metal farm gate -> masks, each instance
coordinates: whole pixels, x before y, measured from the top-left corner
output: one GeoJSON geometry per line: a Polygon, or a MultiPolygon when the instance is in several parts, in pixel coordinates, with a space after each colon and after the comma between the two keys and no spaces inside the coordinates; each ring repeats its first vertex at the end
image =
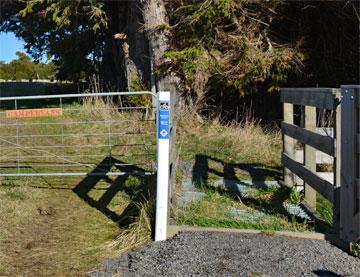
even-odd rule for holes
{"type": "Polygon", "coordinates": [[[169,182],[172,177],[170,172],[174,167],[170,165],[170,144],[174,143],[172,133],[175,128],[171,128],[170,111],[170,92],[161,92],[155,93],[145,91],[141,92],[117,92],[9,97],[0,97],[0,183],[2,178],[69,176],[82,176],[86,178],[98,178],[114,176],[147,176],[157,175],[156,215],[155,240],[165,240],[167,234],[169,182]],[[159,111],[156,119],[155,111],[159,111]]]}
{"type": "Polygon", "coordinates": [[[114,92],[113,93],[79,94],[15,97],[4,97],[0,99],[0,176],[6,177],[35,176],[116,176],[130,173],[120,170],[125,166],[134,166],[145,169],[141,172],[134,172],[130,174],[151,174],[155,171],[156,137],[156,120],[151,117],[151,92],[114,92]],[[132,97],[136,100],[146,102],[146,106],[138,106],[120,105],[124,96],[132,97]]]}

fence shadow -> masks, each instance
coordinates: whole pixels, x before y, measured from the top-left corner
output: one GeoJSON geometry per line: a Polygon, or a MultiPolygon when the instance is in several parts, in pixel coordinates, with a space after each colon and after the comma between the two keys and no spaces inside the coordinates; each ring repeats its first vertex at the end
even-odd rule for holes
{"type": "Polygon", "coordinates": [[[195,162],[192,173],[192,181],[195,186],[201,187],[205,187],[209,189],[215,189],[221,193],[225,193],[236,198],[240,198],[245,205],[250,206],[258,210],[264,211],[268,213],[273,213],[275,212],[286,216],[290,216],[281,203],[288,199],[291,191],[286,187],[281,187],[275,191],[272,197],[266,201],[262,199],[244,196],[237,185],[238,184],[244,187],[254,186],[250,183],[240,179],[236,176],[236,169],[239,169],[248,173],[250,177],[250,181],[254,182],[258,188],[266,188],[265,180],[269,177],[275,180],[281,180],[282,175],[278,168],[265,167],[263,164],[253,163],[229,163],[219,159],[209,156],[200,154],[195,156],[195,162]],[[213,174],[219,177],[223,178],[222,186],[214,186],[209,180],[209,174],[213,174]],[[212,161],[218,163],[223,167],[223,172],[210,167],[208,163],[212,161]]]}
{"type": "Polygon", "coordinates": [[[195,163],[193,169],[192,180],[194,184],[199,185],[208,185],[208,180],[210,172],[211,173],[223,178],[225,187],[227,181],[236,181],[241,182],[236,175],[235,168],[246,172],[250,175],[250,180],[256,182],[260,184],[265,182],[268,176],[275,180],[281,180],[281,174],[277,168],[266,167],[262,164],[249,163],[228,163],[216,158],[209,156],[200,154],[195,156],[195,163]],[[221,164],[223,168],[223,172],[214,169],[209,166],[209,161],[212,161],[221,164]]]}
{"type": "Polygon", "coordinates": [[[110,171],[114,167],[115,167],[126,175],[117,176],[114,180],[107,176],[86,176],[72,191],[92,207],[103,213],[103,214],[123,228],[127,227],[136,220],[139,215],[141,206],[147,202],[154,194],[153,176],[149,175],[145,175],[146,171],[145,170],[134,165],[128,165],[123,162],[112,157],[107,157],[101,162],[100,162],[94,170],[89,173],[91,174],[96,174],[110,171]],[[131,197],[131,203],[119,214],[113,211],[108,207],[111,201],[121,190],[131,197]],[[100,181],[104,181],[110,185],[105,191],[101,197],[97,200],[90,196],[90,193],[100,181]],[[140,181],[141,185],[135,187],[125,185],[129,177],[135,177],[140,181]]]}

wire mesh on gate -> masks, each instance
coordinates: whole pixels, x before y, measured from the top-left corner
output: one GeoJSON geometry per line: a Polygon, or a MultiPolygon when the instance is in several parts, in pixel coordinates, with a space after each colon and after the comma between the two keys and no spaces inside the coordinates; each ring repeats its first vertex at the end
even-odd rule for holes
{"type": "Polygon", "coordinates": [[[82,94],[39,96],[13,97],[6,97],[0,98],[0,176],[76,176],[99,175],[115,176],[127,174],[123,169],[144,169],[139,174],[149,174],[154,170],[156,149],[156,120],[151,117],[151,100],[145,98],[144,105],[140,106],[117,106],[115,98],[127,95],[152,95],[151,92],[116,92],[112,93],[82,94]]]}

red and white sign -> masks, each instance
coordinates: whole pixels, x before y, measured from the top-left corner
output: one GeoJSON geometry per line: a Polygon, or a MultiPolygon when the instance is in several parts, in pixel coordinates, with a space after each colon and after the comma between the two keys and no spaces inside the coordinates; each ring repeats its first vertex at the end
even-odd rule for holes
{"type": "Polygon", "coordinates": [[[61,108],[51,108],[47,109],[30,109],[14,110],[10,110],[6,111],[6,118],[21,118],[40,117],[53,117],[62,116],[63,112],[61,108]]]}

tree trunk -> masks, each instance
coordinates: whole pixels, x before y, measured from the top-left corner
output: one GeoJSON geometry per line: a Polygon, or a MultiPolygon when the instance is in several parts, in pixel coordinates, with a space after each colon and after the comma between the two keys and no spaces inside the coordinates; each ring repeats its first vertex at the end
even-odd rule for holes
{"type": "MultiPolygon", "coordinates": [[[[163,0],[141,0],[143,12],[144,26],[149,44],[151,58],[155,71],[158,72],[163,66],[167,60],[164,56],[165,52],[170,49],[170,42],[171,34],[166,28],[169,24],[166,8],[165,4],[163,0]]],[[[179,95],[181,92],[181,81],[179,77],[174,74],[168,73],[160,73],[155,76],[156,87],[158,91],[164,90],[169,91],[174,91],[176,96],[175,102],[178,107],[179,101],[179,95]]]]}
{"type": "Polygon", "coordinates": [[[124,90],[141,90],[150,88],[150,62],[148,42],[142,27],[142,13],[139,1],[109,1],[107,13],[109,18],[109,26],[107,38],[105,44],[105,48],[104,61],[106,73],[105,75],[109,74],[116,83],[117,89],[124,90]]]}
{"type": "Polygon", "coordinates": [[[125,25],[123,20],[126,11],[123,6],[121,2],[110,1],[108,6],[107,14],[109,18],[109,28],[107,32],[106,37],[104,51],[103,75],[108,76],[108,81],[115,84],[117,90],[124,91],[127,89],[126,72],[124,61],[124,53],[121,44],[117,38],[117,34],[118,34],[124,29],[125,25]]]}
{"type": "Polygon", "coordinates": [[[174,100],[178,107],[182,85],[180,78],[174,74],[168,73],[158,73],[164,65],[166,61],[164,54],[170,47],[170,42],[171,34],[165,27],[169,25],[165,3],[163,0],[135,0],[131,1],[110,1],[109,10],[109,29],[110,39],[112,43],[112,54],[113,62],[108,61],[114,66],[113,73],[120,75],[116,77],[118,87],[127,89],[150,89],[153,82],[157,91],[161,90],[174,91],[176,96],[174,100]],[[154,80],[152,83],[152,77],[151,73],[153,73],[154,80]],[[119,84],[119,82],[125,82],[125,84],[119,84]],[[140,88],[139,85],[144,86],[140,88]]]}
{"type": "Polygon", "coordinates": [[[150,89],[150,64],[149,49],[148,42],[143,29],[143,18],[140,3],[139,1],[129,1],[127,4],[127,15],[126,22],[127,20],[126,31],[128,51],[126,54],[126,66],[128,69],[128,74],[131,74],[128,77],[128,86],[133,87],[139,89],[150,89]],[[143,87],[142,88],[138,87],[139,85],[139,81],[143,87]]]}

